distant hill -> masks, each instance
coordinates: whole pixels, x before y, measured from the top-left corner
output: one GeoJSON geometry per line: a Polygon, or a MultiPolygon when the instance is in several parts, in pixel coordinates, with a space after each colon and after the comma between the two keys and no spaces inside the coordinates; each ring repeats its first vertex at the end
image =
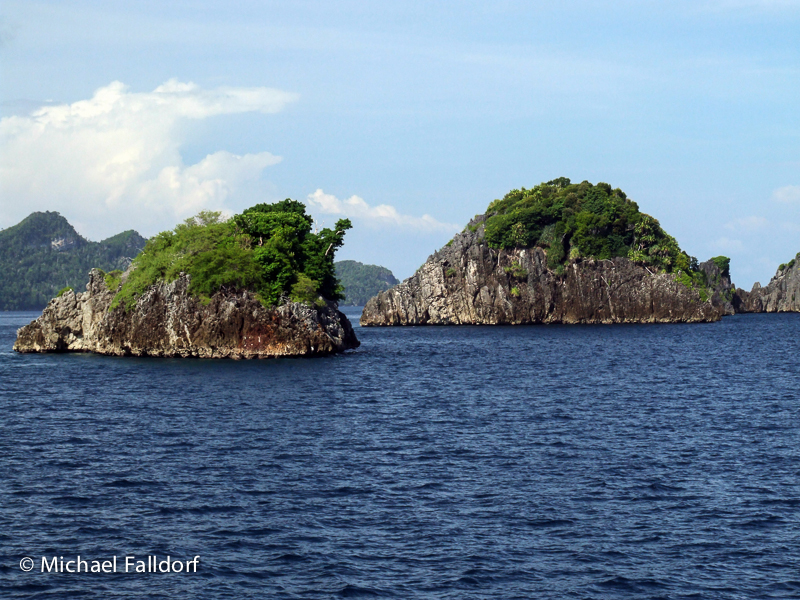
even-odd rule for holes
{"type": "Polygon", "coordinates": [[[77,291],[83,291],[88,280],[89,269],[96,267],[105,270],[124,269],[145,245],[146,240],[134,230],[126,231],[100,242],[91,242],[79,235],[69,222],[57,212],[34,212],[18,224],[0,231],[0,310],[41,310],[63,287],[71,287],[77,291]]]}
{"type": "Polygon", "coordinates": [[[345,299],[339,303],[343,305],[363,306],[369,298],[399,283],[390,270],[382,266],[362,264],[356,261],[346,260],[335,263],[337,277],[345,288],[345,299]]]}

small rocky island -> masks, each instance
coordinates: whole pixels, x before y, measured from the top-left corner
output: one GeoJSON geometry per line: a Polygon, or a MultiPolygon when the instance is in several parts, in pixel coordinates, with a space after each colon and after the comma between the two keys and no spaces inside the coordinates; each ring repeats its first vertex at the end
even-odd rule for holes
{"type": "Polygon", "coordinates": [[[800,312],[800,252],[795,257],[787,263],[779,265],[775,276],[771,280],[767,286],[763,287],[757,282],[749,293],[741,288],[736,290],[734,302],[736,312],[770,312],[800,312]]]}
{"type": "Polygon", "coordinates": [[[333,257],[351,223],[346,219],[338,221],[335,228],[311,233],[312,222],[302,203],[286,200],[276,204],[260,204],[227,221],[209,211],[149,240],[144,250],[125,272],[92,270],[86,292],[77,293],[67,288],[49,303],[39,318],[19,330],[14,348],[18,352],[95,352],[101,354],[170,357],[248,358],[326,355],[360,346],[347,317],[338,310],[336,302],[342,294],[335,276],[333,257]]]}
{"type": "Polygon", "coordinates": [[[621,191],[607,184],[573,183],[563,177],[529,189],[514,190],[489,206],[486,214],[475,217],[464,230],[428,259],[409,280],[368,300],[361,318],[361,326],[474,324],[711,322],[734,312],[728,259],[721,256],[701,264],[681,250],[674,238],[665,233],[655,219],[638,211],[638,206],[621,191]]]}

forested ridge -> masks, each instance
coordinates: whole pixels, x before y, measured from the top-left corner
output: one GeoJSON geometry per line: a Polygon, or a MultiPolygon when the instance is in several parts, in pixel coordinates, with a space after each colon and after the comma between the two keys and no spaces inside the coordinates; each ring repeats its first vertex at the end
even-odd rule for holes
{"type": "Polygon", "coordinates": [[[40,310],[65,286],[82,292],[87,282],[89,270],[96,267],[105,270],[124,269],[145,245],[146,240],[133,230],[123,232],[100,242],[92,242],[82,237],[63,216],[56,212],[34,212],[18,224],[0,231],[0,310],[40,310]]]}
{"type": "Polygon", "coordinates": [[[336,274],[344,289],[344,298],[340,303],[344,305],[363,306],[372,297],[383,291],[388,289],[399,283],[390,270],[382,266],[365,264],[351,260],[335,262],[336,274]]]}

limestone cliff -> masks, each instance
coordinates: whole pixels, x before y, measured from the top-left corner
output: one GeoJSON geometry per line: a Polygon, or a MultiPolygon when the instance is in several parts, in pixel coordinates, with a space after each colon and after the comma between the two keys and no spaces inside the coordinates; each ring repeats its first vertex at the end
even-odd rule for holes
{"type": "Polygon", "coordinates": [[[14,349],[19,352],[95,352],[99,354],[172,357],[253,358],[324,355],[357,347],[359,343],[347,318],[330,302],[320,309],[296,302],[266,309],[251,292],[216,292],[207,305],[188,293],[189,276],[183,275],[171,283],[162,282],[150,287],[131,310],[108,310],[116,291],[109,290],[100,270],[91,270],[86,292],[77,294],[71,291],[51,300],[39,318],[19,330],[14,349]]]}
{"type": "Polygon", "coordinates": [[[775,275],[767,286],[763,287],[757,281],[750,292],[737,288],[734,300],[736,312],[800,312],[800,252],[797,257],[786,265],[781,265],[775,275]]]}
{"type": "Polygon", "coordinates": [[[726,312],[724,301],[716,295],[704,302],[698,292],[679,283],[672,274],[655,273],[624,258],[605,260],[581,259],[569,261],[561,274],[547,268],[546,252],[538,247],[499,251],[488,246],[484,236],[484,217],[477,217],[464,232],[458,235],[446,246],[432,255],[413,276],[399,285],[372,298],[366,304],[361,319],[362,326],[472,324],[694,322],[717,321],[726,312]]]}

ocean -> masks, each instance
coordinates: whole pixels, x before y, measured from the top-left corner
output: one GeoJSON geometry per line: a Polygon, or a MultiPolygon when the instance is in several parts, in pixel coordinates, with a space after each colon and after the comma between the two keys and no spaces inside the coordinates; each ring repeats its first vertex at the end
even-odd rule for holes
{"type": "Polygon", "coordinates": [[[357,328],[359,309],[346,308],[362,344],[358,350],[327,358],[244,361],[105,357],[85,354],[18,355],[11,351],[16,329],[36,317],[36,313],[0,313],[0,597],[9,599],[114,598],[216,599],[275,598],[529,599],[534,598],[800,598],[800,314],[738,315],[713,324],[581,326],[357,328]]]}

